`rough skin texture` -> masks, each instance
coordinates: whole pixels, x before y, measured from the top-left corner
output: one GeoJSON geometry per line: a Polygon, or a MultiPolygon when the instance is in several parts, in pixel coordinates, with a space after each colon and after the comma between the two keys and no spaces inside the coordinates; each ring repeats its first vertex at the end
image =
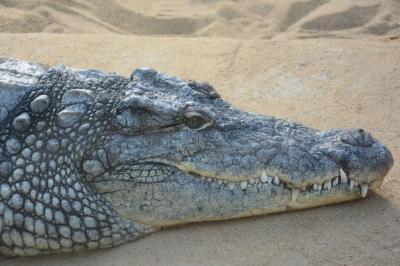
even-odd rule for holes
{"type": "Polygon", "coordinates": [[[23,256],[54,252],[110,247],[135,239],[166,226],[191,222],[224,219],[312,207],[361,198],[379,185],[393,164],[393,159],[387,148],[362,129],[317,131],[290,121],[239,111],[222,99],[210,84],[183,80],[149,69],[136,69],[129,79],[113,73],[104,73],[94,70],[73,70],[60,66],[55,68],[3,58],[0,62],[0,250],[3,254],[23,256]]]}

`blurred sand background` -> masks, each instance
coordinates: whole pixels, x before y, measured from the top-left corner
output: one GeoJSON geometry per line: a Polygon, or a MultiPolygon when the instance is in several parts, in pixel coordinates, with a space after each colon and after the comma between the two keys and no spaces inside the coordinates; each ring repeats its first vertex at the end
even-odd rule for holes
{"type": "Polygon", "coordinates": [[[395,165],[376,194],[361,201],[294,212],[222,222],[193,224],[153,234],[141,240],[108,250],[17,259],[1,257],[0,265],[261,265],[400,265],[400,42],[400,0],[279,0],[155,0],[151,1],[135,0],[52,0],[0,0],[0,55],[54,65],[63,64],[76,68],[94,68],[129,75],[134,68],[146,66],[188,79],[209,81],[227,99],[244,110],[288,118],[319,129],[339,127],[362,127],[387,144],[393,153],[395,165]]]}

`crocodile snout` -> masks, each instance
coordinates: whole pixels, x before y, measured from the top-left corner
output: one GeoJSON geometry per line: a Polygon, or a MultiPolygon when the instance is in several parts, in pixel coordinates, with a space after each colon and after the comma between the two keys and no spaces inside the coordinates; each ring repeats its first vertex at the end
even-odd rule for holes
{"type": "Polygon", "coordinates": [[[353,129],[355,130],[350,130],[340,138],[343,143],[358,147],[370,147],[374,144],[374,140],[371,135],[371,134],[362,129],[353,129]]]}

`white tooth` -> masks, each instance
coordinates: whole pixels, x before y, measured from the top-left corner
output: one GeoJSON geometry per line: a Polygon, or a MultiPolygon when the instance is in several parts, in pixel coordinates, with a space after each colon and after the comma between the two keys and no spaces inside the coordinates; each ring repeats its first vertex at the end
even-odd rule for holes
{"type": "Polygon", "coordinates": [[[278,185],[280,184],[280,181],[278,177],[274,177],[273,182],[273,184],[278,185]]]}
{"type": "Polygon", "coordinates": [[[262,183],[266,183],[268,181],[268,177],[265,172],[266,171],[262,171],[260,178],[260,180],[262,183]]]}
{"type": "Polygon", "coordinates": [[[207,178],[206,182],[207,181],[208,182],[212,182],[212,178],[207,178]]]}
{"type": "Polygon", "coordinates": [[[350,190],[352,190],[355,184],[355,181],[352,179],[350,179],[350,190]]]}
{"type": "Polygon", "coordinates": [[[223,180],[219,180],[217,181],[218,185],[221,185],[223,182],[223,180]]]}
{"type": "Polygon", "coordinates": [[[361,184],[361,192],[362,198],[365,198],[367,194],[368,190],[368,186],[367,184],[363,184],[362,186],[361,184]]]}
{"type": "Polygon", "coordinates": [[[245,190],[247,186],[248,182],[247,184],[247,181],[242,181],[241,183],[240,181],[240,186],[242,190],[245,190]]]}
{"type": "Polygon", "coordinates": [[[318,184],[314,184],[313,186],[313,190],[318,191],[320,191],[322,187],[322,186],[318,184]]]}
{"type": "Polygon", "coordinates": [[[233,190],[235,187],[235,183],[228,183],[228,186],[230,190],[233,190]]]}
{"type": "Polygon", "coordinates": [[[332,186],[334,186],[334,187],[338,185],[339,181],[339,177],[335,177],[337,178],[334,178],[332,182],[332,186]]]}
{"type": "Polygon", "coordinates": [[[250,179],[249,182],[251,184],[255,184],[256,180],[255,182],[255,179],[250,179]]]}
{"type": "Polygon", "coordinates": [[[291,193],[292,197],[292,201],[296,201],[297,198],[299,194],[299,189],[292,189],[292,195],[291,193]]]}
{"type": "Polygon", "coordinates": [[[358,184],[359,184],[357,180],[355,180],[354,184],[357,188],[358,184]]]}
{"type": "Polygon", "coordinates": [[[332,185],[331,181],[328,181],[324,183],[323,188],[326,190],[330,191],[331,189],[331,185],[332,185]]]}
{"type": "Polygon", "coordinates": [[[348,183],[348,179],[347,175],[343,169],[340,169],[339,171],[340,173],[341,183],[344,184],[348,183]]]}

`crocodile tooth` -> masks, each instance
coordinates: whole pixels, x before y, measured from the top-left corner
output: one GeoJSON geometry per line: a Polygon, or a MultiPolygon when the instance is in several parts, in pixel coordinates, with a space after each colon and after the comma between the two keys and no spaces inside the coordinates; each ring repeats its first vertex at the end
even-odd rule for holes
{"type": "Polygon", "coordinates": [[[313,184],[313,190],[317,191],[318,189],[318,184],[313,184]]]}
{"type": "Polygon", "coordinates": [[[332,186],[334,186],[334,187],[338,185],[339,181],[339,177],[335,177],[337,178],[334,178],[332,182],[332,186]]]}
{"type": "Polygon", "coordinates": [[[278,177],[274,177],[273,182],[273,184],[278,185],[280,184],[280,181],[278,177]]]}
{"type": "Polygon", "coordinates": [[[260,178],[260,180],[262,183],[266,183],[268,181],[268,177],[265,172],[266,171],[262,171],[260,178]]]}
{"type": "Polygon", "coordinates": [[[235,183],[228,183],[228,186],[230,190],[233,190],[235,187],[235,183]]]}
{"type": "Polygon", "coordinates": [[[368,190],[368,186],[367,184],[363,184],[362,186],[361,184],[361,192],[362,198],[365,198],[367,194],[368,190]]]}
{"type": "Polygon", "coordinates": [[[224,181],[219,179],[217,182],[219,186],[220,185],[223,183],[223,182],[224,181]]]}
{"type": "Polygon", "coordinates": [[[326,190],[330,191],[331,189],[332,184],[331,181],[328,181],[324,183],[323,188],[326,190]]]}
{"type": "Polygon", "coordinates": [[[319,184],[318,187],[318,191],[321,191],[322,189],[322,185],[319,184]]]}
{"type": "Polygon", "coordinates": [[[247,181],[242,181],[241,183],[240,181],[240,186],[242,190],[245,190],[247,186],[248,182],[247,184],[247,181]]]}
{"type": "Polygon", "coordinates": [[[212,178],[207,178],[206,181],[208,182],[212,182],[213,181],[212,178]]]}
{"type": "Polygon", "coordinates": [[[352,179],[350,179],[350,189],[352,190],[355,184],[355,181],[352,179]]]}
{"type": "Polygon", "coordinates": [[[358,184],[359,184],[357,180],[355,180],[354,184],[357,188],[358,184]]]}
{"type": "Polygon", "coordinates": [[[345,183],[344,184],[348,183],[348,179],[347,175],[343,169],[341,168],[340,167],[339,174],[340,172],[341,183],[345,183]]]}
{"type": "Polygon", "coordinates": [[[274,178],[270,176],[267,176],[268,180],[267,178],[267,183],[272,183],[274,178]]]}
{"type": "Polygon", "coordinates": [[[250,185],[251,184],[255,184],[256,180],[255,182],[255,178],[254,180],[253,178],[249,180],[250,185]]]}
{"type": "Polygon", "coordinates": [[[292,198],[293,203],[295,201],[296,201],[297,198],[299,194],[299,189],[293,189],[291,190],[292,194],[291,192],[292,198]]]}

